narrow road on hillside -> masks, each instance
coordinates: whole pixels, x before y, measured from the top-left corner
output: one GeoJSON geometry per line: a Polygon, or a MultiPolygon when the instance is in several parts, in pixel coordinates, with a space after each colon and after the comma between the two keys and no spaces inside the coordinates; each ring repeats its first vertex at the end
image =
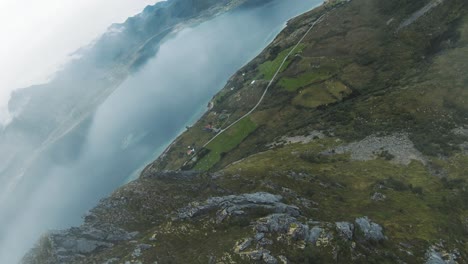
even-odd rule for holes
{"type": "Polygon", "coordinates": [[[235,121],[227,127],[223,129],[206,143],[203,145],[203,149],[204,148],[222,134],[233,126],[235,125],[253,113],[260,105],[261,104],[273,83],[276,79],[277,75],[280,73],[282,68],[289,58],[295,51],[300,44],[302,43],[305,38],[315,26],[315,25],[321,21],[326,14],[324,14],[316,20],[306,32],[303,36],[293,48],[286,56],[283,60],[279,67],[265,89],[265,90],[257,103],[251,110],[241,117],[235,121]]]}

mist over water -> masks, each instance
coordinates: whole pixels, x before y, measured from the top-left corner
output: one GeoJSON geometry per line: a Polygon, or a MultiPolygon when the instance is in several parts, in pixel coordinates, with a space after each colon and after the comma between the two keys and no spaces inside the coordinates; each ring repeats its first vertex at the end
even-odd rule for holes
{"type": "MultiPolygon", "coordinates": [[[[161,45],[155,57],[121,84],[86,121],[41,153],[33,167],[18,185],[12,197],[8,197],[7,207],[0,207],[0,263],[15,263],[45,230],[64,228],[81,223],[81,217],[101,199],[126,182],[130,176],[156,157],[176,136],[203,114],[207,104],[214,94],[222,88],[228,78],[263,49],[284,26],[287,20],[320,4],[320,0],[278,0],[256,8],[242,9],[219,16],[209,21],[175,33],[161,45]]],[[[5,175],[0,167],[0,178],[4,179],[10,175],[5,175]]]]}

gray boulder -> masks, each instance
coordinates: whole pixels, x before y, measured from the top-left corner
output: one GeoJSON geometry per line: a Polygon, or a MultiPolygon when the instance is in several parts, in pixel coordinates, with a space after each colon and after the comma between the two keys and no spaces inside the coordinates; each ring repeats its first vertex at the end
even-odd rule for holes
{"type": "Polygon", "coordinates": [[[261,250],[257,250],[250,252],[246,255],[252,260],[258,261],[262,259],[263,255],[263,251],[261,250]]]}
{"type": "Polygon", "coordinates": [[[289,231],[292,238],[292,239],[297,240],[305,240],[308,238],[309,232],[309,227],[306,225],[302,224],[298,223],[300,224],[295,224],[295,227],[290,227],[290,231],[289,231]]]}
{"type": "Polygon", "coordinates": [[[355,222],[357,226],[363,234],[365,240],[380,241],[385,239],[385,237],[383,234],[383,228],[379,225],[373,222],[366,216],[365,217],[357,218],[355,222]]]}
{"type": "Polygon", "coordinates": [[[300,224],[297,220],[297,219],[287,214],[273,214],[258,220],[255,226],[255,228],[258,232],[269,233],[287,233],[292,223],[300,224]]]}
{"type": "Polygon", "coordinates": [[[376,201],[382,201],[386,200],[386,195],[385,195],[381,193],[377,192],[375,193],[371,196],[371,200],[376,201]]]}
{"type": "Polygon", "coordinates": [[[246,249],[252,244],[253,239],[249,238],[245,240],[236,246],[236,250],[234,251],[239,252],[244,251],[246,249]]]}
{"type": "Polygon", "coordinates": [[[426,261],[425,263],[428,264],[446,264],[446,262],[444,261],[439,253],[434,251],[429,251],[426,255],[427,260],[426,261]]]}
{"type": "Polygon", "coordinates": [[[324,230],[323,228],[317,226],[315,227],[314,227],[310,230],[308,238],[308,241],[314,244],[315,244],[321,235],[324,230]]]}
{"type": "Polygon", "coordinates": [[[348,240],[350,240],[353,238],[354,226],[352,223],[346,222],[337,222],[336,225],[337,230],[341,236],[348,240]]]}

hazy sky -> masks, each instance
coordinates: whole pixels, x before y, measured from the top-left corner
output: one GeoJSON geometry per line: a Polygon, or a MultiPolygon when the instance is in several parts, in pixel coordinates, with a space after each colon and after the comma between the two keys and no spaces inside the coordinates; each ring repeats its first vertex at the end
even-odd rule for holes
{"type": "Polygon", "coordinates": [[[162,0],[40,0],[0,0],[0,125],[5,123],[8,119],[7,105],[11,91],[47,81],[60,66],[66,61],[68,56],[80,47],[85,46],[104,32],[112,23],[123,22],[128,17],[139,13],[145,6],[162,0]]]}

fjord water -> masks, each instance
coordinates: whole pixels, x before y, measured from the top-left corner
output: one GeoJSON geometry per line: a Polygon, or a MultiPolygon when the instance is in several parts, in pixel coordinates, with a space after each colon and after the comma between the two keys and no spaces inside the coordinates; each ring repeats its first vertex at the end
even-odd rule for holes
{"type": "Polygon", "coordinates": [[[20,183],[28,191],[15,193],[14,202],[6,212],[0,212],[10,220],[0,226],[0,263],[16,263],[21,256],[45,230],[64,228],[81,223],[81,217],[101,199],[123,184],[142,167],[155,158],[181,132],[203,114],[209,101],[215,93],[221,89],[229,77],[263,49],[285,25],[287,20],[320,4],[321,0],[276,0],[256,7],[246,7],[218,16],[211,20],[182,30],[173,34],[162,43],[156,55],[130,77],[109,97],[102,103],[94,114],[43,154],[40,165],[35,171],[34,180],[30,177],[20,183]]]}

